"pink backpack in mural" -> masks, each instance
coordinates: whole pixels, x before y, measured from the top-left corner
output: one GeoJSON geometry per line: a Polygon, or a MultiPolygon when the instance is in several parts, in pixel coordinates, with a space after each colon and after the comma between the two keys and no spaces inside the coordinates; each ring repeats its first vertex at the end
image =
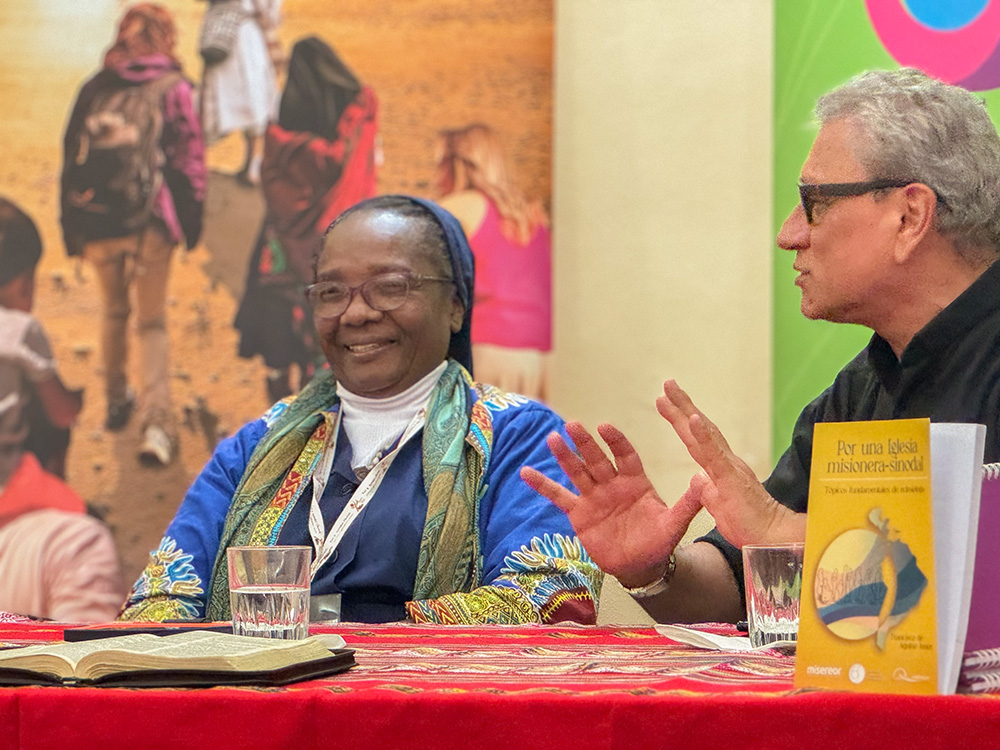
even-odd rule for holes
{"type": "Polygon", "coordinates": [[[75,132],[67,134],[63,182],[64,192],[63,219],[79,229],[89,239],[123,236],[140,231],[149,221],[155,199],[162,181],[164,155],[160,144],[163,125],[162,102],[164,94],[181,79],[180,73],[169,73],[154,80],[140,84],[118,84],[98,91],[91,100],[75,132]]]}

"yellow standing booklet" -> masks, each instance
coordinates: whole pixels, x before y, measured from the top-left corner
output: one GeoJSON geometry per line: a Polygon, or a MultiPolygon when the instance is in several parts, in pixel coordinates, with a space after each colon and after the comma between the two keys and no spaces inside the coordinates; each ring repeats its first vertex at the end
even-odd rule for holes
{"type": "Polygon", "coordinates": [[[940,509],[936,509],[932,496],[931,426],[928,419],[816,424],[814,432],[795,686],[871,692],[927,694],[953,691],[965,630],[962,608],[967,621],[971,565],[964,550],[953,550],[957,560],[938,560],[949,564],[945,584],[940,567],[935,565],[935,548],[943,559],[942,546],[967,537],[978,516],[978,487],[984,429],[977,425],[942,425],[935,442],[936,466],[941,466],[940,509]],[[937,597],[937,585],[958,587],[958,603],[937,597]],[[960,496],[954,503],[949,496],[946,508],[944,495],[960,496]],[[935,525],[941,538],[935,542],[935,525]]]}

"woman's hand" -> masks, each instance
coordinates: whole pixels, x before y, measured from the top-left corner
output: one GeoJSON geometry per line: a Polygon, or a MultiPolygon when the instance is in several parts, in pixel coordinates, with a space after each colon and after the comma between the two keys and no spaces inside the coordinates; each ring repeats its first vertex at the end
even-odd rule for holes
{"type": "Polygon", "coordinates": [[[594,438],[577,422],[565,425],[579,452],[574,452],[558,433],[551,433],[546,443],[579,492],[579,496],[532,468],[524,467],[520,474],[527,484],[565,511],[581,542],[596,564],[628,587],[633,588],[656,582],[665,572],[668,559],[701,506],[699,498],[706,481],[699,475],[694,479],[688,490],[671,508],[664,503],[645,474],[638,454],[623,434],[610,424],[599,425],[598,432],[611,451],[615,462],[610,461],[594,438]]]}

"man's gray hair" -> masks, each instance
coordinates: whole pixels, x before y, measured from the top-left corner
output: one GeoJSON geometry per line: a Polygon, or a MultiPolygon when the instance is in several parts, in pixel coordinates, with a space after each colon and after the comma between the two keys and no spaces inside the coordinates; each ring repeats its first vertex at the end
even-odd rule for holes
{"type": "Polygon", "coordinates": [[[933,189],[939,198],[934,227],[951,241],[956,251],[975,264],[992,262],[1000,252],[1000,138],[987,112],[985,102],[963,88],[941,82],[912,67],[891,71],[872,71],[860,75],[820,98],[814,111],[821,124],[845,118],[861,130],[854,153],[873,179],[901,179],[924,183],[933,189]]]}

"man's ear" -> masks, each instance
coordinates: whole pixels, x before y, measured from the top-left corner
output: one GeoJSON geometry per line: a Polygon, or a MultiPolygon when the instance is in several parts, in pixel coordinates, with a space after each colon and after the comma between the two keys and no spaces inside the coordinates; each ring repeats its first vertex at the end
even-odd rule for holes
{"type": "Polygon", "coordinates": [[[925,236],[931,231],[938,200],[934,191],[928,186],[922,183],[912,183],[902,190],[904,201],[902,214],[894,254],[897,261],[901,263],[908,260],[925,236]]]}

